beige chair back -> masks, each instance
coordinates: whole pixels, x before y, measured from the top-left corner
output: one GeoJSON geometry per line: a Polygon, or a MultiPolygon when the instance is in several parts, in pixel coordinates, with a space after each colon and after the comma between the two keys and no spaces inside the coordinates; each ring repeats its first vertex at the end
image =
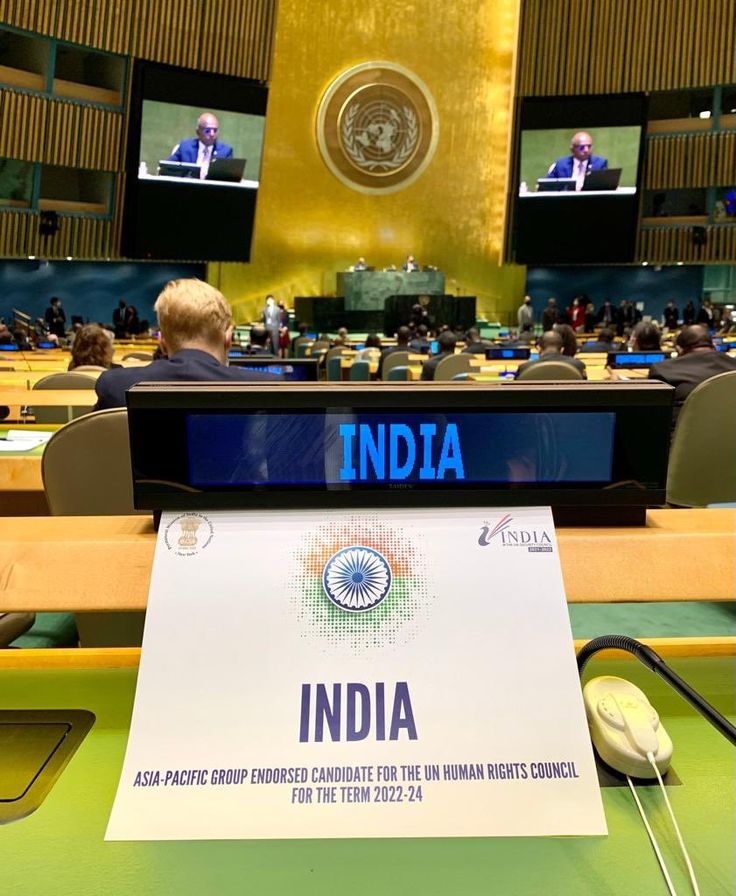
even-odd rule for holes
{"type": "Polygon", "coordinates": [[[668,504],[697,507],[718,503],[736,503],[736,377],[734,371],[717,375],[697,386],[686,399],[679,415],[670,451],[666,492],[668,504]]]}
{"type": "MultiPolygon", "coordinates": [[[[94,389],[98,373],[94,372],[80,372],[76,371],[52,373],[38,380],[33,386],[33,390],[87,390],[94,389]]],[[[34,409],[35,422],[42,424],[48,424],[65,423],[90,412],[90,408],[74,406],[70,408],[62,407],[39,407],[34,409]]]]}
{"type": "Polygon", "coordinates": [[[384,357],[383,364],[381,369],[382,373],[382,379],[387,380],[390,372],[394,367],[401,366],[408,366],[409,362],[409,351],[394,351],[384,357]]]}
{"type": "Polygon", "coordinates": [[[50,512],[54,515],[109,515],[134,513],[131,465],[126,409],[109,409],[86,414],[58,430],[50,439],[44,451],[42,461],[42,476],[50,512]]]}
{"type": "MultiPolygon", "coordinates": [[[[42,478],[51,515],[125,515],[137,513],[133,506],[132,474],[126,409],[117,408],[94,412],[71,422],[53,435],[46,446],[42,461],[42,478]]],[[[76,618],[81,644],[85,646],[140,646],[145,615],[137,612],[115,613],[77,613],[76,618]]]]}
{"type": "Polygon", "coordinates": [[[583,380],[581,372],[571,364],[561,361],[550,360],[535,362],[523,370],[517,377],[518,380],[546,380],[550,381],[561,380],[583,380]]]}
{"type": "Polygon", "coordinates": [[[434,381],[451,381],[457,374],[470,372],[471,366],[472,355],[463,353],[457,353],[443,358],[438,364],[435,370],[434,381]]]}

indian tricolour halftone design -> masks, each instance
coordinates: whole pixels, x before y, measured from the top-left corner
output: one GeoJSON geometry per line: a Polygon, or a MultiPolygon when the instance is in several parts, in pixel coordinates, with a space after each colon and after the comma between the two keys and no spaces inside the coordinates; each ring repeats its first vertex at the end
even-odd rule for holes
{"type": "Polygon", "coordinates": [[[319,641],[331,652],[358,653],[411,640],[423,625],[433,598],[429,591],[427,562],[421,532],[383,523],[380,519],[366,516],[337,517],[305,534],[295,556],[295,568],[292,580],[292,601],[305,638],[319,641]]]}

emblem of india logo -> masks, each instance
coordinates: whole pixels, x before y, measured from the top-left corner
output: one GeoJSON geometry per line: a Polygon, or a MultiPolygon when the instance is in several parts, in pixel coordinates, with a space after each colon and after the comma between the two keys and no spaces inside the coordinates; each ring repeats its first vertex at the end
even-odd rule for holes
{"type": "Polygon", "coordinates": [[[430,162],[436,147],[438,135],[437,113],[432,96],[421,80],[408,70],[389,62],[370,62],[351,68],[334,80],[323,96],[318,113],[317,136],[323,159],[334,175],[353,189],[367,193],[391,193],[406,186],[420,176],[430,162]]]}

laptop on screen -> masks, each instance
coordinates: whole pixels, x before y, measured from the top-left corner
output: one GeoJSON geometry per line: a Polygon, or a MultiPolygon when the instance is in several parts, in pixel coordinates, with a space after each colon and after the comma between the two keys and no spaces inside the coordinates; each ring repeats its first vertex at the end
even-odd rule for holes
{"type": "Polygon", "coordinates": [[[238,183],[242,180],[247,160],[242,158],[215,158],[210,163],[205,179],[214,181],[238,183]]]}
{"type": "Polygon", "coordinates": [[[622,171],[620,167],[588,172],[583,182],[582,191],[615,191],[618,187],[622,171]]]}
{"type": "Polygon", "coordinates": [[[186,178],[199,179],[201,166],[195,163],[191,163],[168,160],[160,160],[158,164],[158,176],[164,176],[186,178]]]}
{"type": "Polygon", "coordinates": [[[574,192],[576,187],[576,182],[575,178],[537,178],[537,188],[538,192],[574,192]]]}

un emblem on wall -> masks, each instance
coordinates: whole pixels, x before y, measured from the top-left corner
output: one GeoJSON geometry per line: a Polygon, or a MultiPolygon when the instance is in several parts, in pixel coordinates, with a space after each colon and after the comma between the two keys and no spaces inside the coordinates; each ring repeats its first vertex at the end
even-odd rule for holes
{"type": "Polygon", "coordinates": [[[439,130],[435,103],[427,88],[416,75],[397,65],[386,62],[370,62],[356,66],[343,73],[329,86],[320,103],[317,124],[317,139],[323,159],[333,174],[349,187],[364,193],[391,193],[403,188],[418,178],[432,159],[437,143],[439,130]]]}

